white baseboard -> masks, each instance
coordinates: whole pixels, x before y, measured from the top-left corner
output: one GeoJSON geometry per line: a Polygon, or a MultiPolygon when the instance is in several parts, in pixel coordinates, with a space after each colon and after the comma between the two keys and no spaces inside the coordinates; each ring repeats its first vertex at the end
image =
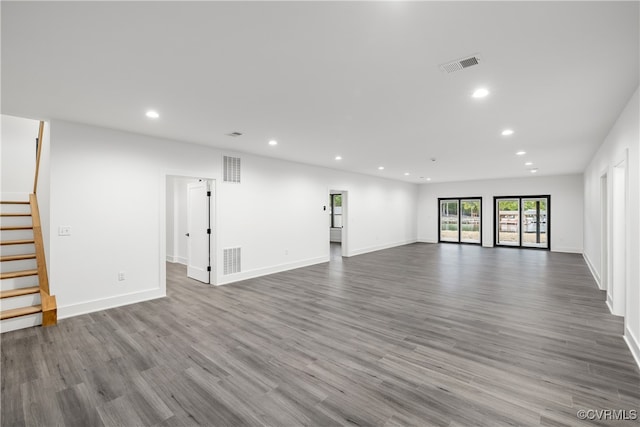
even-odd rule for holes
{"type": "Polygon", "coordinates": [[[167,262],[174,263],[179,263],[185,265],[187,265],[187,259],[183,257],[175,256],[171,255],[167,255],[166,258],[167,262]]]}
{"type": "Polygon", "coordinates": [[[224,285],[257,277],[281,272],[304,267],[321,263],[328,262],[330,260],[329,256],[323,256],[289,263],[281,264],[274,266],[246,271],[234,274],[223,276],[218,280],[217,285],[224,285]]]}
{"type": "Polygon", "coordinates": [[[607,294],[606,303],[606,305],[610,311],[611,314],[615,316],[612,304],[612,301],[609,294],[607,294]]]}
{"type": "Polygon", "coordinates": [[[349,256],[354,256],[372,252],[410,244],[418,242],[417,238],[405,241],[388,244],[379,245],[363,248],[354,250],[349,252],[346,256],[351,257],[349,256]]]}
{"type": "Polygon", "coordinates": [[[438,239],[423,238],[418,238],[417,241],[419,243],[429,243],[433,244],[438,243],[437,240],[438,239]]]}
{"type": "Polygon", "coordinates": [[[560,247],[554,247],[550,250],[553,252],[567,253],[571,253],[582,254],[583,250],[578,248],[560,247]]]}
{"type": "Polygon", "coordinates": [[[600,290],[604,290],[601,284],[601,281],[599,275],[590,259],[586,253],[583,253],[583,257],[597,285],[600,290]]]}
{"type": "Polygon", "coordinates": [[[62,319],[103,310],[127,305],[159,298],[165,297],[167,294],[160,289],[151,289],[107,298],[63,306],[58,306],[58,319],[62,319]]]}
{"type": "Polygon", "coordinates": [[[630,330],[625,326],[625,332],[623,337],[629,348],[639,368],[640,368],[640,344],[637,338],[633,336],[630,330]]]}

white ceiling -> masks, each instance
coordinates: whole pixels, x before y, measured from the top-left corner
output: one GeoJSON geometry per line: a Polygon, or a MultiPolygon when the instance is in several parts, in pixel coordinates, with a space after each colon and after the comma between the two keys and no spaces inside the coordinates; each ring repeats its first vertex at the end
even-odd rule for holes
{"type": "Polygon", "coordinates": [[[639,2],[81,2],[2,2],[2,113],[38,119],[56,118],[413,182],[441,181],[530,176],[524,161],[533,161],[540,175],[581,173],[639,83],[639,2]],[[449,75],[439,70],[438,65],[477,52],[483,60],[480,65],[449,75]],[[471,92],[482,85],[492,92],[483,100],[471,99],[471,92]],[[154,121],[144,117],[148,109],[158,110],[161,118],[154,121]],[[499,135],[507,126],[516,132],[510,138],[499,135]],[[224,135],[234,130],[245,134],[235,139],[224,135]],[[273,137],[280,142],[275,148],[266,144],[273,137]],[[524,157],[514,155],[519,150],[528,151],[524,157]]]}

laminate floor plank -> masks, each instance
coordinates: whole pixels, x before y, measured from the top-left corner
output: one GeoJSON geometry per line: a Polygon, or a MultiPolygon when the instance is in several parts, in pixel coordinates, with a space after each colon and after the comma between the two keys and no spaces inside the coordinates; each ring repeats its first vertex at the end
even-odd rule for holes
{"type": "Polygon", "coordinates": [[[414,244],[342,259],[339,245],[331,245],[331,262],[257,278],[221,287],[212,287],[187,278],[185,266],[167,263],[167,297],[62,320],[55,327],[24,329],[0,336],[2,400],[0,426],[299,426],[529,426],[638,425],[638,421],[621,422],[578,420],[578,409],[634,410],[640,408],[640,372],[622,338],[623,321],[610,314],[581,255],[540,251],[455,245],[414,244]]]}

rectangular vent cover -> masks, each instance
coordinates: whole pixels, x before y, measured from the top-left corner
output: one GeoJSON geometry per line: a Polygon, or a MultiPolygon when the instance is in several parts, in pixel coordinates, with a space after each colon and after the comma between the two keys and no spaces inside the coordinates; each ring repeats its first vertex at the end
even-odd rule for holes
{"type": "Polygon", "coordinates": [[[478,54],[458,59],[441,65],[438,67],[443,71],[447,73],[451,73],[465,69],[480,64],[481,60],[480,56],[478,54]]]}
{"type": "Polygon", "coordinates": [[[224,156],[223,179],[224,182],[240,183],[241,163],[241,159],[237,157],[224,156]]]}
{"type": "Polygon", "coordinates": [[[223,255],[224,275],[227,275],[241,272],[241,250],[240,246],[235,248],[228,248],[223,250],[223,255]]]}

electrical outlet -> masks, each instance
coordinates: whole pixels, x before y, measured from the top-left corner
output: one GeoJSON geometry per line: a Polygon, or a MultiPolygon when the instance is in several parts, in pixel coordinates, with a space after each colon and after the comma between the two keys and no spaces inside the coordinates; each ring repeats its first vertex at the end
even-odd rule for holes
{"type": "Polygon", "coordinates": [[[122,271],[118,273],[118,281],[124,281],[125,279],[125,272],[122,271]]]}
{"type": "Polygon", "coordinates": [[[71,226],[59,226],[59,236],[70,236],[71,234],[71,226]]]}
{"type": "Polygon", "coordinates": [[[284,254],[286,255],[290,254],[289,253],[288,249],[285,249],[284,254]]]}

